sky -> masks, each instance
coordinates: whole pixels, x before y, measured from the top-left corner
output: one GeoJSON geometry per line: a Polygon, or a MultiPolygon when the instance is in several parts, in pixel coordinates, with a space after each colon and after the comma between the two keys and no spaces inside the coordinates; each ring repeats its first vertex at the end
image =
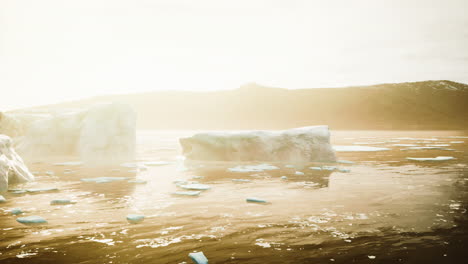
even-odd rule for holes
{"type": "Polygon", "coordinates": [[[205,91],[236,88],[246,83],[255,82],[263,85],[295,89],[300,88],[333,87],[395,82],[445,79],[468,83],[468,1],[464,0],[270,0],[86,0],[0,0],[0,111],[101,95],[166,90],[182,90],[205,91]]]}

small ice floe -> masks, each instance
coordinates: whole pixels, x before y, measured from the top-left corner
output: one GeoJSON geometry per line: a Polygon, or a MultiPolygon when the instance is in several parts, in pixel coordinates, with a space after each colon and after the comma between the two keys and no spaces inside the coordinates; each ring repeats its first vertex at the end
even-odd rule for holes
{"type": "Polygon", "coordinates": [[[205,177],[203,176],[194,176],[191,178],[196,179],[202,179],[205,177]]]}
{"type": "Polygon", "coordinates": [[[375,259],[376,257],[377,256],[369,255],[368,254],[368,258],[371,259],[375,259]]]}
{"type": "Polygon", "coordinates": [[[10,210],[10,213],[13,215],[18,215],[24,213],[20,208],[14,208],[10,210]]]}
{"type": "Polygon", "coordinates": [[[138,179],[134,179],[132,180],[128,180],[128,183],[142,184],[146,184],[148,182],[145,180],[138,179]]]}
{"type": "Polygon", "coordinates": [[[248,197],[247,199],[246,197],[246,202],[253,203],[267,203],[267,201],[266,200],[254,197],[248,197]]]}
{"type": "Polygon", "coordinates": [[[425,146],[423,147],[409,147],[405,149],[402,150],[443,150],[443,148],[441,147],[429,146],[425,146]]]}
{"type": "Polygon", "coordinates": [[[338,168],[337,170],[340,172],[344,173],[348,173],[351,171],[348,169],[338,168]]]}
{"type": "Polygon", "coordinates": [[[448,143],[455,144],[461,144],[465,142],[463,141],[451,141],[448,143]]]}
{"type": "Polygon", "coordinates": [[[297,172],[296,170],[295,175],[305,175],[304,172],[298,171],[297,172]]]}
{"type": "Polygon", "coordinates": [[[55,187],[51,187],[49,188],[40,188],[26,189],[25,191],[29,193],[33,193],[46,192],[54,192],[59,190],[59,189],[55,187]]]}
{"type": "Polygon", "coordinates": [[[410,157],[406,158],[409,160],[418,161],[446,161],[455,159],[454,157],[446,156],[438,156],[434,158],[414,158],[410,157]]]}
{"type": "Polygon", "coordinates": [[[95,178],[82,178],[81,181],[86,182],[104,183],[119,181],[127,180],[129,178],[125,177],[97,177],[95,178]]]}
{"type": "Polygon", "coordinates": [[[130,223],[134,224],[139,223],[143,221],[145,217],[144,215],[130,214],[126,216],[127,221],[130,223]]]}
{"type": "Polygon", "coordinates": [[[389,148],[376,147],[368,146],[362,146],[358,145],[352,146],[340,145],[336,145],[332,147],[334,148],[333,149],[338,152],[366,152],[383,151],[387,151],[391,149],[389,148]]]}
{"type": "Polygon", "coordinates": [[[344,160],[338,160],[337,163],[346,164],[355,164],[355,162],[344,160]]]}
{"type": "Polygon", "coordinates": [[[295,168],[295,166],[293,165],[285,165],[286,168],[295,168]]]}
{"type": "Polygon", "coordinates": [[[416,147],[419,145],[413,144],[393,144],[393,146],[402,147],[416,147]]]}
{"type": "Polygon", "coordinates": [[[55,175],[54,174],[54,172],[52,171],[46,171],[45,174],[51,176],[55,175]]]}
{"type": "Polygon", "coordinates": [[[83,163],[80,161],[71,161],[69,162],[55,163],[52,165],[59,166],[81,166],[83,163]]]}
{"type": "Polygon", "coordinates": [[[322,170],[330,171],[334,171],[338,169],[338,167],[332,166],[324,166],[323,165],[322,170]]]}
{"type": "Polygon", "coordinates": [[[281,176],[280,178],[283,180],[287,180],[289,178],[286,176],[281,176]]]}
{"type": "Polygon", "coordinates": [[[240,165],[232,168],[228,168],[228,171],[233,172],[261,172],[267,170],[271,170],[280,169],[277,167],[272,165],[266,164],[260,164],[258,165],[240,165]]]}
{"type": "Polygon", "coordinates": [[[13,194],[23,194],[28,192],[26,190],[16,189],[9,189],[8,192],[11,192],[13,194]]]}
{"type": "Polygon", "coordinates": [[[0,203],[3,203],[7,201],[5,197],[1,195],[0,196],[0,203]]]}
{"type": "Polygon", "coordinates": [[[193,184],[189,184],[177,185],[181,188],[189,190],[209,190],[211,187],[208,185],[204,184],[192,183],[193,184]]]}
{"type": "Polygon", "coordinates": [[[75,204],[76,202],[77,201],[73,201],[68,199],[55,199],[50,202],[50,205],[62,205],[75,204]]]}
{"type": "Polygon", "coordinates": [[[171,164],[171,162],[165,161],[151,161],[147,162],[143,162],[144,165],[149,166],[162,166],[171,164]]]}
{"type": "Polygon", "coordinates": [[[199,196],[201,193],[201,191],[176,191],[178,192],[173,192],[172,195],[181,196],[199,196]]]}
{"type": "Polygon", "coordinates": [[[188,255],[194,263],[199,264],[208,264],[208,260],[204,254],[202,253],[204,252],[196,252],[194,253],[189,253],[189,255],[188,255]]]}
{"type": "Polygon", "coordinates": [[[233,182],[251,182],[251,180],[247,179],[232,179],[233,182]]]}
{"type": "Polygon", "coordinates": [[[309,167],[309,169],[313,170],[317,170],[320,171],[323,169],[320,167],[309,167]]]}
{"type": "Polygon", "coordinates": [[[24,224],[38,224],[47,223],[47,222],[43,217],[39,216],[29,216],[25,217],[19,217],[15,220],[18,222],[24,224]]]}
{"type": "Polygon", "coordinates": [[[429,144],[425,146],[429,147],[447,147],[451,145],[449,144],[429,144]]]}

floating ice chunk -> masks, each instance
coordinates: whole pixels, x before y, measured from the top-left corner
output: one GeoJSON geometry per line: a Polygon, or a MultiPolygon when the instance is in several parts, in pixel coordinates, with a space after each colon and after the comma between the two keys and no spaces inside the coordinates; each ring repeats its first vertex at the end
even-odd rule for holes
{"type": "Polygon", "coordinates": [[[68,199],[55,199],[50,202],[51,205],[62,205],[75,204],[76,202],[77,201],[73,201],[68,199]]]}
{"type": "Polygon", "coordinates": [[[267,203],[267,201],[266,200],[254,197],[248,197],[250,198],[246,198],[247,203],[248,202],[255,203],[267,203]]]}
{"type": "Polygon", "coordinates": [[[53,176],[54,174],[54,172],[52,171],[46,171],[45,174],[49,176],[53,176]]]}
{"type": "Polygon", "coordinates": [[[449,144],[429,144],[431,145],[427,145],[427,147],[447,147],[451,145],[449,144]]]}
{"type": "Polygon", "coordinates": [[[19,208],[14,208],[9,212],[13,215],[18,215],[23,213],[23,211],[19,208]]]}
{"type": "Polygon", "coordinates": [[[338,160],[337,163],[346,164],[355,164],[355,162],[344,160],[338,160]]]}
{"type": "Polygon", "coordinates": [[[40,188],[26,189],[26,192],[30,193],[47,192],[54,192],[59,190],[59,189],[55,187],[52,187],[48,188],[40,188]]]}
{"type": "Polygon", "coordinates": [[[130,214],[129,213],[126,218],[129,223],[135,224],[143,221],[145,217],[144,215],[130,214]]]}
{"type": "Polygon", "coordinates": [[[149,166],[162,166],[171,164],[171,162],[165,161],[154,161],[150,162],[143,162],[144,165],[149,166]]]}
{"type": "Polygon", "coordinates": [[[344,173],[348,173],[351,171],[348,169],[338,168],[337,170],[340,172],[344,173]]]}
{"type": "Polygon", "coordinates": [[[369,255],[368,258],[371,259],[375,259],[376,257],[377,256],[369,255]]]}
{"type": "Polygon", "coordinates": [[[203,184],[199,184],[195,183],[193,184],[177,185],[181,188],[189,190],[209,190],[211,187],[209,185],[203,184]]]}
{"type": "Polygon", "coordinates": [[[247,179],[232,179],[233,182],[251,182],[251,180],[247,179]]]}
{"type": "Polygon", "coordinates": [[[317,170],[320,171],[323,169],[320,167],[309,167],[309,169],[313,170],[317,170]]]}
{"type": "Polygon", "coordinates": [[[455,144],[461,144],[465,142],[463,141],[451,141],[448,143],[455,144]]]}
{"type": "Polygon", "coordinates": [[[271,162],[275,161],[290,162],[336,161],[335,154],[330,144],[330,134],[327,126],[312,126],[281,131],[256,131],[234,132],[217,132],[199,133],[187,138],[182,138],[179,140],[182,147],[183,153],[189,160],[220,161],[266,161],[271,162]]]}
{"type": "Polygon", "coordinates": [[[189,255],[188,255],[192,260],[194,263],[199,264],[208,264],[208,260],[204,254],[202,253],[204,252],[197,252],[193,253],[189,253],[189,255]]]}
{"type": "Polygon", "coordinates": [[[339,169],[337,167],[333,166],[324,166],[323,165],[322,170],[333,171],[339,169]]]}
{"type": "Polygon", "coordinates": [[[141,184],[146,184],[147,182],[146,180],[136,179],[132,180],[127,181],[130,183],[141,184]]]}
{"type": "Polygon", "coordinates": [[[18,217],[16,220],[17,222],[25,224],[38,224],[47,223],[47,222],[43,217],[39,216],[29,216],[25,217],[18,217]]]}
{"type": "Polygon", "coordinates": [[[5,197],[1,195],[0,196],[0,203],[3,203],[7,201],[5,197]]]}
{"type": "Polygon", "coordinates": [[[199,196],[201,193],[201,191],[179,191],[171,193],[174,195],[183,196],[199,196]]]}
{"type": "Polygon", "coordinates": [[[438,156],[434,158],[413,158],[409,157],[407,158],[408,160],[421,161],[444,161],[456,159],[454,157],[446,156],[438,156]]]}
{"type": "Polygon", "coordinates": [[[98,177],[96,178],[84,178],[80,181],[87,182],[104,183],[127,180],[129,178],[125,177],[98,177]]]}
{"type": "Polygon", "coordinates": [[[267,170],[273,170],[280,169],[277,167],[272,165],[266,164],[260,164],[258,165],[240,165],[232,168],[228,168],[228,171],[233,172],[261,172],[267,170]]]}
{"type": "Polygon", "coordinates": [[[59,166],[79,166],[83,165],[83,162],[79,161],[73,161],[69,162],[55,163],[52,165],[59,166]]]}
{"type": "Polygon", "coordinates": [[[360,145],[352,146],[340,145],[337,145],[333,146],[333,149],[338,152],[353,152],[355,151],[360,152],[364,152],[383,151],[387,151],[391,149],[389,148],[376,147],[368,146],[358,146],[360,145]]]}
{"type": "Polygon", "coordinates": [[[205,177],[203,176],[194,176],[191,178],[196,179],[202,179],[205,177]]]}
{"type": "Polygon", "coordinates": [[[13,194],[22,194],[27,193],[27,190],[14,189],[11,189],[7,191],[10,192],[13,194]]]}
{"type": "Polygon", "coordinates": [[[393,144],[393,146],[404,147],[415,147],[418,145],[414,144],[393,144]]]}
{"type": "Polygon", "coordinates": [[[289,178],[286,176],[281,176],[280,178],[283,180],[287,180],[289,178]]]}
{"type": "Polygon", "coordinates": [[[7,191],[9,183],[18,183],[30,181],[34,180],[34,176],[28,169],[24,163],[22,159],[16,152],[13,148],[12,139],[5,135],[0,135],[0,192],[7,191]]]}
{"type": "Polygon", "coordinates": [[[296,170],[295,175],[305,175],[304,172],[298,171],[297,172],[296,170]]]}

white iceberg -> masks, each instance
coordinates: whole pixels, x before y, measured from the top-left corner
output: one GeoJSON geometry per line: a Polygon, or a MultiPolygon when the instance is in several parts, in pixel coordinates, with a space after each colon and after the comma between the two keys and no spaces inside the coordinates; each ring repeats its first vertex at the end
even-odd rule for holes
{"type": "Polygon", "coordinates": [[[386,151],[390,150],[390,148],[376,147],[369,146],[349,145],[337,145],[333,146],[333,149],[338,152],[367,152],[382,151],[386,151]]]}
{"type": "Polygon", "coordinates": [[[179,139],[182,147],[183,153],[188,160],[209,161],[269,161],[292,162],[334,161],[336,161],[335,154],[330,144],[330,134],[327,126],[313,126],[280,131],[256,131],[234,132],[211,132],[195,134],[191,137],[179,139]]]}
{"type": "Polygon", "coordinates": [[[211,187],[209,185],[203,184],[193,183],[191,184],[177,185],[181,188],[189,190],[209,190],[211,187]]]}
{"type": "Polygon", "coordinates": [[[446,156],[438,156],[434,158],[414,158],[410,157],[406,158],[409,160],[418,161],[446,161],[455,159],[454,157],[446,156]]]}
{"type": "Polygon", "coordinates": [[[132,108],[124,104],[112,103],[98,105],[82,110],[65,112],[58,114],[51,114],[47,117],[36,120],[28,128],[22,140],[19,141],[18,152],[31,159],[41,158],[50,155],[79,155],[83,163],[88,166],[107,165],[114,165],[134,158],[136,136],[135,132],[136,116],[132,108]]]}
{"type": "Polygon", "coordinates": [[[43,217],[39,216],[29,216],[25,217],[18,217],[16,220],[17,222],[25,224],[40,224],[47,223],[47,222],[43,217]]]}
{"type": "Polygon", "coordinates": [[[17,154],[13,148],[11,138],[5,135],[0,135],[0,192],[7,191],[9,183],[18,183],[30,181],[34,180],[34,176],[28,169],[23,161],[23,159],[17,154]]]}
{"type": "Polygon", "coordinates": [[[126,216],[126,218],[128,222],[134,224],[139,223],[143,221],[145,217],[144,215],[130,214],[126,216]]]}
{"type": "Polygon", "coordinates": [[[191,258],[194,263],[199,264],[208,264],[208,260],[204,254],[202,253],[204,252],[196,252],[194,253],[189,253],[189,257],[191,258]]]}

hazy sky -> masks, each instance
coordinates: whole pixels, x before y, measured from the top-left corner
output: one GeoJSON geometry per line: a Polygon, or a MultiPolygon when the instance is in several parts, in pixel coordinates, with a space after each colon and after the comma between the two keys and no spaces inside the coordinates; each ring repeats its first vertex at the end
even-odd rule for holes
{"type": "Polygon", "coordinates": [[[0,110],[55,102],[96,95],[156,90],[197,90],[232,89],[251,81],[266,85],[289,88],[325,87],[434,79],[447,79],[468,83],[468,0],[462,0],[342,0],[304,1],[284,0],[190,0],[27,0],[0,0],[0,110]]]}

